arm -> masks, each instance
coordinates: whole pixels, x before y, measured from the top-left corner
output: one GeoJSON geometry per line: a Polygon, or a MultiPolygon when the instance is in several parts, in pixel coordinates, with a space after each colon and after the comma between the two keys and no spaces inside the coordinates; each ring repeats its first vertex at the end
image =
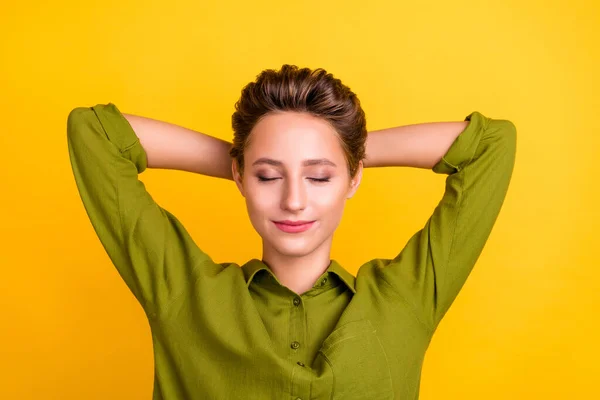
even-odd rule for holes
{"type": "Polygon", "coordinates": [[[209,176],[232,180],[231,161],[229,154],[231,143],[181,126],[145,117],[125,113],[123,114],[137,135],[147,155],[147,164],[149,168],[174,169],[197,173],[209,176]]]}
{"type": "MultiPolygon", "coordinates": [[[[155,202],[138,177],[148,166],[146,152],[132,127],[114,104],[110,103],[87,107],[77,107],[70,112],[67,121],[67,140],[70,160],[77,188],[88,216],[97,235],[118,272],[144,309],[148,317],[153,317],[164,310],[185,291],[191,290],[198,274],[215,274],[222,268],[199,248],[178,219],[155,202]]],[[[176,151],[182,147],[176,140],[163,140],[158,131],[150,132],[145,124],[140,131],[146,145],[152,148],[152,161],[158,166],[200,166],[199,171],[203,171],[204,162],[193,164],[188,157],[179,163],[176,151]],[[168,150],[164,153],[157,152],[159,143],[168,150]]],[[[196,140],[196,151],[210,148],[208,139],[196,140]]],[[[173,136],[185,140],[184,133],[173,132],[173,136]]],[[[198,159],[213,157],[199,152],[198,159]]],[[[208,168],[204,171],[220,174],[218,170],[208,168]]]]}
{"type": "Polygon", "coordinates": [[[395,258],[391,260],[378,259],[375,265],[382,267],[379,276],[410,305],[419,319],[433,332],[460,291],[481,253],[499,213],[507,192],[515,161],[516,151],[516,128],[512,121],[488,118],[477,111],[465,117],[465,122],[446,122],[396,128],[375,132],[368,142],[367,154],[370,159],[368,166],[402,165],[430,168],[436,173],[447,175],[443,197],[421,230],[414,234],[395,258]]]}
{"type": "Polygon", "coordinates": [[[402,126],[370,132],[367,137],[366,148],[366,158],[363,162],[364,167],[387,167],[391,166],[425,168],[430,169],[439,162],[456,138],[466,127],[469,122],[461,121],[459,122],[436,122],[402,126]]]}

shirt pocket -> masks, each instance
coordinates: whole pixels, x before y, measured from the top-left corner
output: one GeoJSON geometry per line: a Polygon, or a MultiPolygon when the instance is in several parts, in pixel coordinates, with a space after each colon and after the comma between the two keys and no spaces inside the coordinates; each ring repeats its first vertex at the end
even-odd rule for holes
{"type": "Polygon", "coordinates": [[[336,329],[326,338],[317,354],[313,367],[318,371],[322,381],[328,381],[332,387],[330,398],[347,400],[360,399],[376,399],[380,400],[393,399],[393,387],[389,365],[385,351],[373,326],[369,320],[365,319],[346,323],[336,329]]]}

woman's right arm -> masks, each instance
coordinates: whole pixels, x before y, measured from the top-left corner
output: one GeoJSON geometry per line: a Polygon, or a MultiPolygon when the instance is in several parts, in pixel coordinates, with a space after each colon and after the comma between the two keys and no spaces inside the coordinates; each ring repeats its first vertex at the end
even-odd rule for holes
{"type": "Polygon", "coordinates": [[[232,180],[231,161],[229,154],[231,143],[203,133],[170,123],[145,117],[122,113],[134,130],[147,154],[147,163],[149,168],[174,169],[197,173],[209,176],[232,180]]]}
{"type": "MultiPolygon", "coordinates": [[[[166,312],[175,301],[190,291],[197,291],[196,282],[207,282],[222,271],[223,266],[215,262],[199,247],[179,220],[156,202],[138,177],[150,164],[158,168],[176,168],[214,176],[227,177],[226,167],[228,156],[226,143],[202,134],[134,117],[131,125],[114,104],[110,103],[87,107],[78,107],[72,110],[67,119],[67,141],[70,160],[76,184],[85,209],[97,235],[114,265],[150,318],[166,312]]],[[[201,229],[210,230],[210,225],[203,225],[201,229]]]]}

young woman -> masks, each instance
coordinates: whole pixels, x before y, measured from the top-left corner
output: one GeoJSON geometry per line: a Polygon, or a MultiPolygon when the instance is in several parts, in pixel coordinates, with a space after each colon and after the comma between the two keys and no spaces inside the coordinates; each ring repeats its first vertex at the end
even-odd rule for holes
{"type": "MultiPolygon", "coordinates": [[[[244,88],[232,118],[234,137],[232,143],[165,122],[123,113],[112,103],[76,108],[68,115],[67,130],[70,159],[78,190],[94,229],[114,265],[147,314],[152,332],[155,363],[154,399],[347,399],[417,399],[424,354],[438,325],[462,287],[482,251],[504,201],[516,158],[516,128],[512,122],[473,112],[462,121],[430,123],[384,129],[367,134],[365,115],[355,94],[325,70],[283,65],[280,70],[266,70],[244,88]],[[360,266],[356,278],[330,257],[334,232],[340,222],[346,201],[355,195],[365,167],[412,166],[448,175],[443,197],[424,226],[409,239],[394,259],[376,258],[360,266]],[[251,223],[263,240],[262,257],[240,265],[232,262],[216,263],[193,240],[177,218],[155,202],[137,176],[147,168],[177,169],[233,180],[244,198],[251,223]]],[[[355,231],[362,235],[378,235],[356,226],[355,231]]],[[[232,247],[241,238],[229,237],[232,247]]]]}

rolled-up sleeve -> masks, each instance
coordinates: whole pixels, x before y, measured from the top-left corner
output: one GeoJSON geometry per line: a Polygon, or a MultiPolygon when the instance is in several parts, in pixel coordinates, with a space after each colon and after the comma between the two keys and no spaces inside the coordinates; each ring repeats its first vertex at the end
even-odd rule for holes
{"type": "Polygon", "coordinates": [[[148,316],[153,315],[193,283],[191,275],[194,266],[206,262],[216,267],[212,261],[196,244],[177,218],[157,204],[137,176],[147,169],[147,155],[132,127],[114,104],[109,103],[88,107],[77,107],[70,112],[67,119],[67,137],[69,156],[77,188],[90,221],[105,250],[124,281],[143,307],[148,316]]]}
{"type": "Polygon", "coordinates": [[[515,162],[516,152],[516,127],[510,120],[491,119],[476,111],[468,115],[464,121],[471,121],[456,139],[443,157],[432,169],[435,173],[448,175],[445,182],[445,191],[442,198],[423,227],[411,237],[397,256],[384,265],[380,272],[385,280],[411,305],[422,321],[434,331],[462,288],[480,255],[496,221],[507,193],[515,162]]]}

